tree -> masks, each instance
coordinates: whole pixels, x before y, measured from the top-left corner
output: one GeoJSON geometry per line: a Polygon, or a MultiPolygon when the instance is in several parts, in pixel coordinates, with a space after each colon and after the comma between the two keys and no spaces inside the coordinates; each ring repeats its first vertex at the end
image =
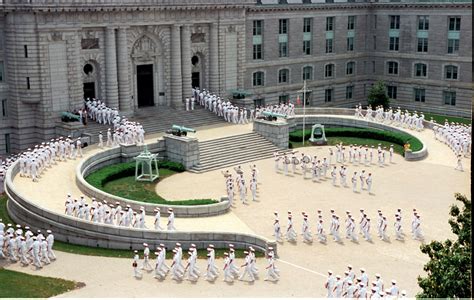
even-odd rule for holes
{"type": "Polygon", "coordinates": [[[426,254],[430,257],[430,261],[424,266],[424,270],[427,272],[428,276],[423,278],[418,276],[418,284],[424,290],[416,297],[423,298],[452,298],[456,297],[465,298],[470,298],[472,289],[471,284],[471,202],[467,197],[456,192],[455,199],[465,204],[461,211],[457,205],[451,205],[450,212],[451,217],[449,221],[452,232],[457,235],[457,240],[452,242],[449,238],[445,242],[433,241],[429,244],[420,246],[422,253],[426,254]]]}
{"type": "Polygon", "coordinates": [[[390,102],[386,92],[386,88],[384,82],[382,81],[377,81],[371,88],[368,95],[368,104],[372,106],[374,108],[377,106],[381,105],[385,108],[389,108],[389,102],[390,102]]]}

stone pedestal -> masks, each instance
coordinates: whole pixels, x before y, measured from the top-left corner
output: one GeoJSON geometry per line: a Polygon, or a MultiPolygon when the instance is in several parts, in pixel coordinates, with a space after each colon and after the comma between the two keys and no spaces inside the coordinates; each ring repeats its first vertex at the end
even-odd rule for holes
{"type": "Polygon", "coordinates": [[[199,149],[198,142],[197,138],[189,137],[180,137],[168,134],[163,137],[165,142],[166,154],[168,160],[181,163],[187,169],[191,168],[199,163],[199,149]]]}
{"type": "Polygon", "coordinates": [[[72,138],[76,138],[81,137],[85,130],[85,126],[80,122],[57,122],[56,127],[56,136],[60,136],[64,137],[71,136],[72,138]]]}
{"type": "Polygon", "coordinates": [[[285,121],[281,120],[273,121],[259,120],[255,120],[253,124],[253,130],[261,135],[268,140],[281,149],[288,149],[289,139],[289,124],[285,121]]]}

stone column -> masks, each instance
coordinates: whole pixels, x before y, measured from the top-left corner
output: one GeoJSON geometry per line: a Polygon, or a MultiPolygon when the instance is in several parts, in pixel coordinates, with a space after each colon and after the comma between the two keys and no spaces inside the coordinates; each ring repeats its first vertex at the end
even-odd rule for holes
{"type": "Polygon", "coordinates": [[[191,67],[191,34],[190,25],[183,25],[181,34],[182,52],[181,56],[182,60],[182,98],[190,98],[192,94],[191,67]]]}
{"type": "Polygon", "coordinates": [[[183,97],[182,96],[182,83],[181,60],[181,44],[180,25],[172,25],[171,30],[171,106],[178,108],[183,108],[182,101],[183,97]]]}
{"type": "Polygon", "coordinates": [[[214,93],[219,93],[218,88],[219,88],[218,83],[218,26],[215,22],[210,24],[209,45],[209,90],[214,93]]]}
{"type": "Polygon", "coordinates": [[[121,113],[127,115],[131,113],[133,105],[132,104],[130,84],[130,77],[128,49],[127,36],[127,28],[123,27],[118,28],[117,47],[117,62],[118,72],[119,94],[119,109],[121,113]]]}
{"type": "Polygon", "coordinates": [[[106,79],[106,97],[105,101],[108,106],[112,108],[118,108],[119,104],[118,93],[117,70],[116,42],[115,39],[115,29],[113,28],[107,27],[105,31],[105,57],[106,79]]]}

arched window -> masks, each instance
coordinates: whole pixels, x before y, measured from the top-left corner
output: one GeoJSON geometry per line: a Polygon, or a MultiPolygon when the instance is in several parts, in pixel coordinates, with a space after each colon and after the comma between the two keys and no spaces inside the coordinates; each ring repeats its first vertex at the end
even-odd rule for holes
{"type": "Polygon", "coordinates": [[[334,64],[327,64],[325,67],[325,78],[332,78],[334,75],[334,64]]]}
{"type": "Polygon", "coordinates": [[[423,63],[416,63],[414,66],[414,73],[415,77],[427,77],[427,65],[423,63]]]}
{"type": "Polygon", "coordinates": [[[264,86],[264,72],[260,71],[253,73],[253,86],[264,86]]]}
{"type": "Polygon", "coordinates": [[[303,72],[302,76],[303,80],[312,80],[313,78],[313,68],[310,66],[306,66],[303,68],[303,72]]]}
{"type": "Polygon", "coordinates": [[[458,78],[458,67],[453,65],[448,65],[446,66],[445,67],[445,79],[457,80],[458,78]]]}
{"type": "Polygon", "coordinates": [[[288,83],[289,81],[289,70],[287,69],[280,69],[278,75],[278,82],[281,83],[288,83]]]}

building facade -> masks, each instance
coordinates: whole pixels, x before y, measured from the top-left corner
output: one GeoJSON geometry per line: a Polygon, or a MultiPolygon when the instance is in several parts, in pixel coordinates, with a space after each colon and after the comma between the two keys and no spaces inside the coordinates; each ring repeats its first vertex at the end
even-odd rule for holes
{"type": "Polygon", "coordinates": [[[68,0],[0,0],[0,97],[2,108],[0,119],[0,154],[15,152],[56,135],[61,113],[79,108],[87,97],[103,98],[108,106],[118,108],[123,114],[130,115],[144,107],[165,105],[181,108],[183,99],[190,96],[192,86],[199,86],[228,97],[235,88],[251,92],[244,102],[248,106],[294,101],[301,90],[305,79],[307,87],[306,104],[313,106],[334,106],[347,107],[366,102],[368,91],[375,81],[384,80],[393,105],[411,109],[470,117],[472,98],[472,2],[356,2],[320,3],[303,0],[223,0],[68,0]]]}

